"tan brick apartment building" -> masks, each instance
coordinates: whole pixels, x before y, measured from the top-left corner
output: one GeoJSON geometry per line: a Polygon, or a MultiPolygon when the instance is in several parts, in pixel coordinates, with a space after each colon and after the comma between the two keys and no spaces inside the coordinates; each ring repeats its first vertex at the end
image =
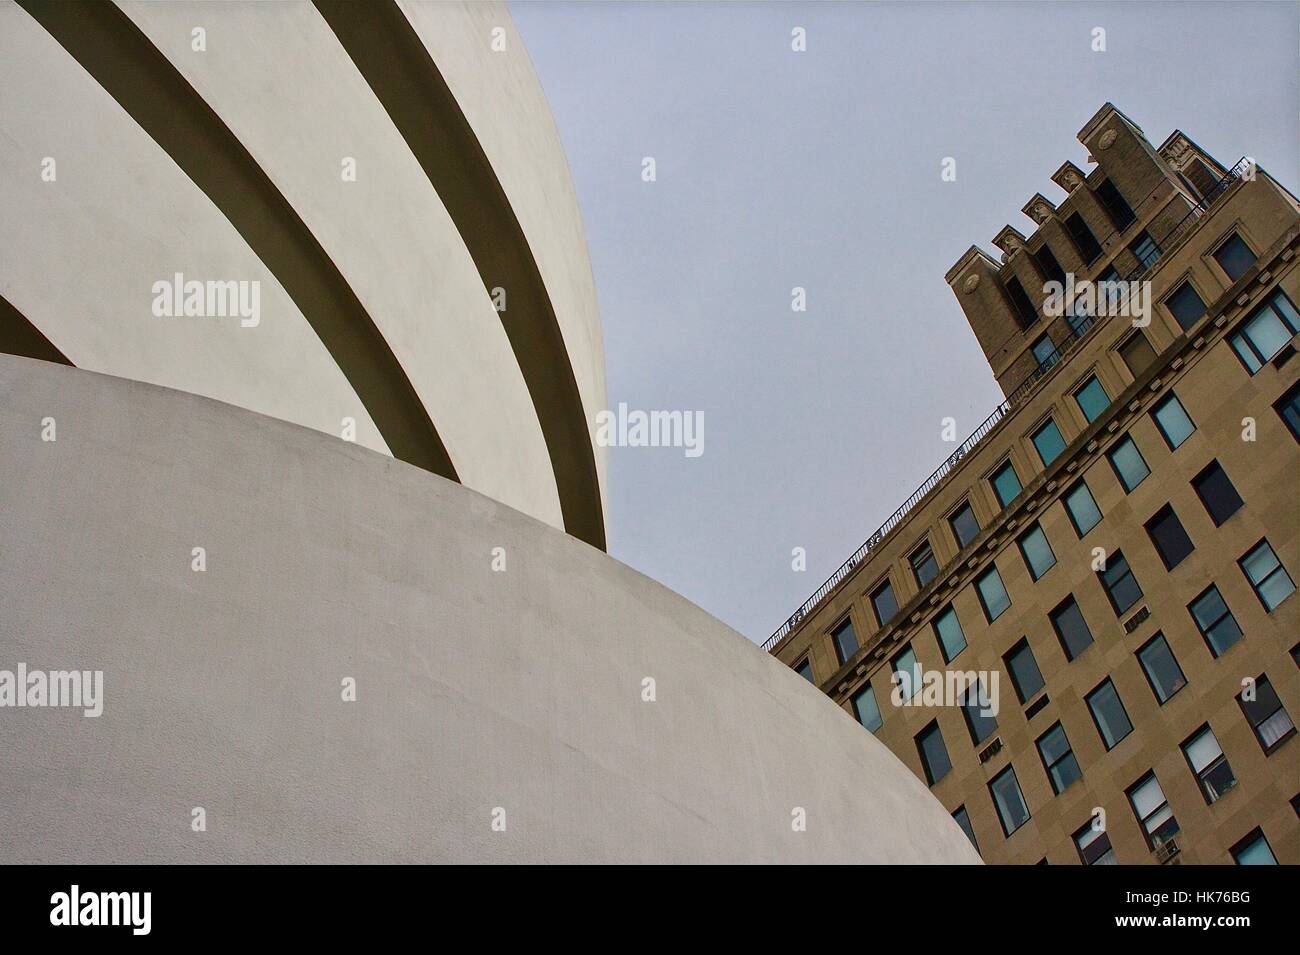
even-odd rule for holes
{"type": "Polygon", "coordinates": [[[1300,862],[1300,747],[1293,724],[1300,718],[1300,599],[1294,592],[1300,561],[1300,367],[1293,340],[1300,329],[1300,203],[1250,159],[1226,168],[1178,131],[1156,149],[1123,113],[1107,103],[1078,134],[1095,168],[1086,174],[1068,161],[1051,177],[1065,196],[1057,205],[1038,193],[1023,208],[1036,227],[1028,237],[1009,226],[996,235],[1001,262],[972,246],[946,275],[1007,399],[766,645],[869,728],[930,786],[991,863],[1300,862]],[[996,673],[1000,707],[992,719],[960,705],[893,706],[893,671],[914,671],[996,673]],[[1149,282],[1149,325],[1091,307],[1057,317],[1044,314],[1046,286],[1072,280],[1149,282]]]}

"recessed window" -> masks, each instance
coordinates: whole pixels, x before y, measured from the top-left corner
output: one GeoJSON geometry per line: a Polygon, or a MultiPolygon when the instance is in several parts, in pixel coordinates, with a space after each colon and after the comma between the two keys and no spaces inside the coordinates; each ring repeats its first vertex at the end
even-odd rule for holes
{"type": "Polygon", "coordinates": [[[1123,196],[1114,184],[1108,179],[1104,179],[1096,188],[1094,192],[1111,222],[1117,231],[1122,232],[1135,221],[1135,214],[1123,196]]]}
{"type": "Polygon", "coordinates": [[[1109,555],[1105,563],[1105,569],[1097,574],[1117,615],[1122,615],[1144,595],[1124,555],[1118,551],[1109,555]]]}
{"type": "Polygon", "coordinates": [[[1148,339],[1140,331],[1133,335],[1120,347],[1119,352],[1122,359],[1135,379],[1141,376],[1143,372],[1155,362],[1156,354],[1148,339]]]}
{"type": "Polygon", "coordinates": [[[1267,677],[1261,674],[1237,696],[1238,702],[1266,754],[1272,752],[1295,733],[1294,725],[1267,677]]]}
{"type": "Polygon", "coordinates": [[[1254,254],[1238,234],[1234,233],[1214,251],[1213,256],[1230,280],[1234,282],[1248,271],[1255,264],[1256,258],[1254,254]]]}
{"type": "Polygon", "coordinates": [[[815,681],[812,666],[810,660],[806,658],[795,667],[797,673],[809,682],[815,685],[815,681]]]}
{"type": "Polygon", "coordinates": [[[939,574],[939,567],[930,544],[926,541],[912,553],[909,559],[918,586],[923,588],[939,574]]]}
{"type": "Polygon", "coordinates": [[[892,658],[891,663],[895,678],[895,684],[901,688],[904,699],[910,699],[916,695],[922,687],[922,669],[910,644],[892,658]]]}
{"type": "Polygon", "coordinates": [[[979,745],[997,730],[997,722],[992,710],[990,697],[983,691],[982,685],[974,680],[965,690],[960,704],[973,743],[979,745]]]}
{"type": "Polygon", "coordinates": [[[850,618],[846,618],[832,633],[833,640],[840,665],[848,661],[859,648],[858,640],[850,618]]]}
{"type": "Polygon", "coordinates": [[[1145,528],[1166,569],[1171,570],[1193,552],[1194,548],[1191,541],[1172,506],[1167,504],[1145,523],[1145,528]]]}
{"type": "Polygon", "coordinates": [[[1189,281],[1184,281],[1164,302],[1166,307],[1182,329],[1187,332],[1206,313],[1206,307],[1196,290],[1189,281]]]}
{"type": "Polygon", "coordinates": [[[1056,346],[1048,335],[1044,334],[1037,339],[1032,346],[1032,351],[1040,369],[1046,369],[1051,367],[1058,361],[1060,356],[1056,346]]]}
{"type": "Polygon", "coordinates": [[[1278,292],[1270,300],[1259,307],[1228,336],[1229,343],[1250,374],[1254,375],[1287,345],[1300,328],[1300,318],[1291,302],[1282,292],[1278,292]]]}
{"type": "Polygon", "coordinates": [[[1190,482],[1206,510],[1216,526],[1220,526],[1243,506],[1244,502],[1226,473],[1217,461],[1212,461],[1190,482]]]}
{"type": "Polygon", "coordinates": [[[1026,703],[1043,688],[1044,682],[1027,638],[1023,638],[1004,655],[1003,659],[1017,696],[1022,705],[1026,703]]]}
{"type": "Polygon", "coordinates": [[[991,483],[1001,506],[1005,508],[1021,493],[1022,487],[1012,463],[1009,459],[994,473],[991,479],[991,483]]]}
{"type": "Polygon", "coordinates": [[[1088,422],[1092,423],[1109,407],[1110,399],[1101,383],[1095,375],[1089,377],[1085,384],[1074,392],[1075,401],[1088,422]]]}
{"type": "Polygon", "coordinates": [[[1050,419],[1032,434],[1032,441],[1044,466],[1048,466],[1066,449],[1066,444],[1054,419],[1050,419]]]}
{"type": "Polygon", "coordinates": [[[1074,660],[1093,640],[1090,630],[1073,596],[1069,596],[1049,615],[1052,624],[1068,660],[1074,660]]]}
{"type": "Polygon", "coordinates": [[[1212,584],[1190,604],[1188,609],[1212,653],[1216,657],[1220,656],[1240,639],[1242,632],[1216,587],[1212,584]]]}
{"type": "Polygon", "coordinates": [[[1157,701],[1162,705],[1187,685],[1187,681],[1164,635],[1158,632],[1153,638],[1137,651],[1137,656],[1157,701]]]}
{"type": "Polygon", "coordinates": [[[1115,473],[1126,492],[1130,493],[1149,475],[1150,471],[1135,442],[1131,436],[1127,435],[1106,454],[1115,473]]]}
{"type": "Polygon", "coordinates": [[[1039,754],[1055,793],[1059,794],[1082,775],[1078,762],[1073,753],[1063,727],[1058,721],[1036,741],[1039,754]]]}
{"type": "Polygon", "coordinates": [[[1020,326],[1023,329],[1030,327],[1038,320],[1037,310],[1017,278],[1012,277],[1006,280],[1005,288],[1020,326]]]}
{"type": "Polygon", "coordinates": [[[979,849],[968,813],[964,806],[958,807],[952,814],[953,818],[958,824],[967,837],[973,847],[978,853],[979,849]]]}
{"type": "Polygon", "coordinates": [[[1004,611],[1010,607],[1011,602],[996,566],[991,566],[988,570],[977,579],[976,584],[977,593],[987,619],[990,623],[997,619],[1004,611]]]}
{"type": "Polygon", "coordinates": [[[1277,861],[1261,829],[1256,826],[1248,835],[1233,846],[1230,852],[1235,864],[1240,865],[1278,865],[1277,861]]]}
{"type": "Polygon", "coordinates": [[[1078,213],[1073,213],[1066,219],[1064,224],[1067,232],[1082,260],[1086,263],[1091,264],[1102,254],[1102,249],[1089,227],[1078,213]]]}
{"type": "Polygon", "coordinates": [[[932,786],[943,778],[952,767],[937,720],[932,720],[917,736],[915,740],[928,784],[932,786]]]}
{"type": "Polygon", "coordinates": [[[1040,524],[1036,523],[1017,539],[1020,551],[1033,580],[1037,581],[1056,564],[1056,557],[1040,524]]]}
{"type": "Polygon", "coordinates": [[[1063,288],[1066,284],[1066,274],[1048,245],[1044,243],[1038,250],[1030,253],[1045,280],[1059,282],[1063,288]]]}
{"type": "Polygon", "coordinates": [[[1082,538],[1101,521],[1102,515],[1085,481],[1080,479],[1064,496],[1063,500],[1069,517],[1077,535],[1082,538]]]}
{"type": "Polygon", "coordinates": [[[1149,847],[1154,850],[1178,833],[1179,825],[1163,794],[1154,773],[1150,772],[1126,792],[1132,807],[1137,817],[1149,847]]]}
{"type": "Polygon", "coordinates": [[[989,789],[1005,835],[1009,836],[1029,820],[1030,815],[1022,794],[1012,765],[1009,765],[989,782],[989,789]]]}
{"type": "Polygon", "coordinates": [[[882,726],[882,719],[880,710],[871,684],[868,682],[852,696],[852,704],[854,712],[859,722],[870,731],[874,732],[882,726]]]}
{"type": "Polygon", "coordinates": [[[976,538],[980,529],[973,510],[970,504],[966,501],[948,520],[960,550],[976,538]]]}
{"type": "Polygon", "coordinates": [[[1300,443],[1300,382],[1296,382],[1273,406],[1279,416],[1283,421],[1295,439],[1300,443]]]}
{"type": "Polygon", "coordinates": [[[1171,450],[1175,450],[1196,430],[1195,425],[1175,394],[1172,392],[1153,409],[1152,415],[1162,436],[1171,450]]]}
{"type": "Polygon", "coordinates": [[[1253,549],[1240,559],[1239,564],[1265,609],[1270,612],[1296,589],[1291,578],[1277,557],[1267,540],[1262,540],[1253,549]]]}
{"type": "Polygon", "coordinates": [[[1236,778],[1210,727],[1207,723],[1180,746],[1193,773],[1199,782],[1202,793],[1208,804],[1215,802],[1236,785],[1236,778]]]}
{"type": "Polygon", "coordinates": [[[1161,251],[1159,247],[1147,232],[1143,231],[1129,246],[1130,250],[1138,260],[1143,270],[1150,269],[1161,256],[1161,251]]]}
{"type": "Polygon", "coordinates": [[[1074,834],[1073,838],[1081,860],[1084,865],[1117,865],[1118,862],[1108,836],[1104,830],[1096,828],[1091,820],[1088,824],[1074,834]]]}
{"type": "Polygon", "coordinates": [[[1111,680],[1108,678],[1086,696],[1086,701],[1105,747],[1109,751],[1130,734],[1132,730],[1132,725],[1120,698],[1111,680]]]}
{"type": "Polygon", "coordinates": [[[898,607],[891,581],[887,579],[871,593],[870,598],[878,623],[882,627],[888,624],[898,612],[898,607]]]}
{"type": "Polygon", "coordinates": [[[945,662],[950,662],[966,648],[967,644],[961,625],[954,608],[950,605],[936,617],[933,623],[933,627],[945,662]]]}

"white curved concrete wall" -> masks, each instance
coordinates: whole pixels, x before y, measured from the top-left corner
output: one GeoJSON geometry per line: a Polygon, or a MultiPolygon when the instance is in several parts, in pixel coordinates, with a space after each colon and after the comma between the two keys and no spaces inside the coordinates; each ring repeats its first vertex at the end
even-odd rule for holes
{"type": "Polygon", "coordinates": [[[687,601],[581,542],[459,485],[345,442],[196,396],[37,361],[0,356],[0,668],[103,669],[103,715],[93,719],[67,709],[0,710],[0,857],[11,862],[277,862],[332,861],[978,862],[954,821],[908,769],[813,686],[687,601]],[[206,810],[207,832],[191,831],[193,807],[206,810]],[[206,547],[207,571],[190,569],[195,546],[206,547]],[[41,441],[42,420],[55,418],[57,441],[41,441]],[[357,701],[342,700],[343,679],[356,679],[357,701]],[[806,811],[807,831],[792,830],[794,808],[806,811]],[[641,699],[646,677],[655,679],[656,701],[641,699]],[[495,807],[505,810],[506,831],[491,828],[495,807]],[[492,571],[493,548],[503,548],[505,571],[492,571]]]}

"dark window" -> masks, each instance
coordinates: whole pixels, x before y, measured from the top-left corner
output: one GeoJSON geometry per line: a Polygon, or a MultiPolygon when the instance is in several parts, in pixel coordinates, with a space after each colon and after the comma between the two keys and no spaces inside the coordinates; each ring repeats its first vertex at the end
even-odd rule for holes
{"type": "Polygon", "coordinates": [[[1208,804],[1215,802],[1236,784],[1236,778],[1210,727],[1207,723],[1181,744],[1182,751],[1193,773],[1199,782],[1202,793],[1208,804]]]}
{"type": "Polygon", "coordinates": [[[1087,695],[1086,701],[1100,735],[1107,750],[1112,749],[1132,732],[1132,725],[1120,698],[1111,680],[1108,678],[1087,695]]]}
{"type": "Polygon", "coordinates": [[[991,699],[983,690],[982,685],[975,681],[966,688],[962,702],[962,709],[972,741],[977,745],[981,743],[997,730],[997,722],[991,711],[991,699]]]}
{"type": "Polygon", "coordinates": [[[950,662],[965,649],[967,645],[961,625],[954,608],[950,605],[934,619],[933,628],[945,662],[950,662]]]}
{"type": "Polygon", "coordinates": [[[920,665],[910,644],[892,658],[891,663],[894,674],[895,683],[901,688],[904,699],[911,699],[921,690],[923,673],[920,665]]]}
{"type": "Polygon", "coordinates": [[[1084,865],[1114,865],[1118,863],[1107,833],[1103,829],[1097,829],[1091,821],[1075,833],[1073,838],[1081,860],[1084,865]]]}
{"type": "Polygon", "coordinates": [[[1251,266],[1256,262],[1256,257],[1240,236],[1234,233],[1212,254],[1230,280],[1234,282],[1248,271],[1251,266]]]}
{"type": "Polygon", "coordinates": [[[838,659],[840,664],[847,662],[860,647],[850,618],[846,618],[832,633],[838,659]]]}
{"type": "Polygon", "coordinates": [[[989,789],[1005,835],[1009,836],[1029,819],[1030,815],[1012,766],[1010,764],[989,782],[989,789]]]}
{"type": "Polygon", "coordinates": [[[1110,399],[1100,381],[1094,376],[1090,376],[1086,383],[1074,392],[1075,401],[1089,423],[1093,422],[1109,407],[1110,399]]]}
{"type": "Polygon", "coordinates": [[[979,534],[980,528],[970,504],[966,502],[948,519],[960,549],[965,547],[969,543],[979,534]]]}
{"type": "Polygon", "coordinates": [[[1266,611],[1270,612],[1274,609],[1296,589],[1294,583],[1266,539],[1262,540],[1238,562],[1266,611]]]}
{"type": "Polygon", "coordinates": [[[978,853],[979,849],[968,813],[964,806],[958,807],[952,814],[953,818],[958,824],[966,835],[971,844],[978,853]]]}
{"type": "Polygon", "coordinates": [[[1172,697],[1188,683],[1164,635],[1158,632],[1153,638],[1137,651],[1137,655],[1150,685],[1158,701],[1162,705],[1172,697]]]}
{"type": "Polygon", "coordinates": [[[1145,529],[1167,570],[1173,569],[1195,550],[1192,543],[1171,505],[1167,504],[1145,523],[1145,529]]]}
{"type": "Polygon", "coordinates": [[[1220,526],[1245,504],[1229,478],[1217,461],[1212,461],[1191,482],[1199,498],[1216,526],[1220,526]]]}
{"type": "Polygon", "coordinates": [[[1189,281],[1184,281],[1165,301],[1166,306],[1181,328],[1186,331],[1192,327],[1206,312],[1206,306],[1195,289],[1189,281]]]}
{"type": "Polygon", "coordinates": [[[1266,755],[1273,751],[1295,733],[1295,727],[1266,675],[1260,675],[1237,696],[1238,702],[1266,755]]]}
{"type": "Polygon", "coordinates": [[[923,587],[938,576],[939,568],[931,547],[927,541],[915,550],[909,559],[914,575],[919,587],[923,587]]]}
{"type": "Polygon", "coordinates": [[[891,581],[887,579],[872,592],[870,598],[878,623],[882,627],[888,624],[898,612],[898,607],[891,581]]]}
{"type": "Polygon", "coordinates": [[[1039,250],[1031,253],[1039,269],[1045,280],[1059,282],[1063,287],[1066,283],[1066,274],[1048,245],[1044,244],[1039,250]]]}
{"type": "Polygon", "coordinates": [[[1277,861],[1261,829],[1258,826],[1229,850],[1236,865],[1278,865],[1277,861]]]}
{"type": "Polygon", "coordinates": [[[1020,703],[1025,704],[1042,689],[1044,682],[1027,638],[1023,638],[1004,655],[1003,659],[1020,703]]]}
{"type": "Polygon", "coordinates": [[[1153,772],[1150,772],[1125,792],[1137,817],[1149,847],[1154,850],[1179,832],[1179,826],[1153,772]]]}
{"type": "Polygon", "coordinates": [[[1011,461],[1008,460],[992,475],[991,482],[1001,506],[1005,508],[1021,493],[1022,487],[1011,461]]]}
{"type": "Polygon", "coordinates": [[[1120,355],[1134,378],[1138,378],[1156,359],[1156,353],[1144,334],[1138,332],[1131,336],[1119,349],[1120,355]]]}
{"type": "Polygon", "coordinates": [[[1108,217],[1118,232],[1123,232],[1135,219],[1134,212],[1118,189],[1109,179],[1105,179],[1095,188],[1095,193],[1108,217]]]}
{"type": "Polygon", "coordinates": [[[1032,434],[1032,440],[1044,466],[1048,466],[1064,451],[1066,444],[1054,419],[1050,419],[1032,434]]]}
{"type": "Polygon", "coordinates": [[[1051,622],[1068,659],[1073,661],[1093,640],[1089,628],[1073,596],[1068,596],[1050,615],[1051,622]]]}
{"type": "Polygon", "coordinates": [[[1019,537],[1017,542],[1023,558],[1033,580],[1037,582],[1056,562],[1056,557],[1040,524],[1036,523],[1019,537]]]}
{"type": "Polygon", "coordinates": [[[1036,741],[1038,751],[1056,794],[1060,794],[1072,783],[1082,777],[1081,771],[1063,728],[1058,721],[1036,741]]]}
{"type": "Polygon", "coordinates": [[[796,666],[796,672],[810,683],[815,685],[815,681],[813,671],[810,660],[805,659],[796,666]]]}
{"type": "Polygon", "coordinates": [[[1009,597],[995,564],[976,580],[976,590],[987,619],[990,623],[997,619],[1011,604],[1009,597]]]}
{"type": "Polygon", "coordinates": [[[1115,473],[1124,489],[1130,493],[1149,475],[1150,471],[1135,442],[1131,436],[1127,435],[1106,453],[1115,473]]]}
{"type": "Polygon", "coordinates": [[[1213,655],[1217,658],[1240,639],[1242,632],[1216,587],[1212,584],[1190,604],[1188,608],[1213,655]]]}
{"type": "Polygon", "coordinates": [[[852,696],[852,703],[856,717],[861,724],[870,731],[874,732],[882,726],[882,719],[880,710],[871,684],[868,682],[852,696]]]}
{"type": "Polygon", "coordinates": [[[1300,443],[1300,382],[1296,382],[1273,406],[1296,440],[1300,443]]]}
{"type": "Polygon", "coordinates": [[[1068,515],[1077,534],[1081,539],[1102,520],[1102,516],[1084,480],[1080,480],[1063,497],[1068,515]]]}
{"type": "Polygon", "coordinates": [[[1195,425],[1175,394],[1171,392],[1153,409],[1152,416],[1169,448],[1174,451],[1196,430],[1195,425]]]}
{"type": "Polygon", "coordinates": [[[1032,326],[1038,319],[1037,311],[1018,279],[1013,277],[1006,280],[1005,287],[1015,314],[1022,329],[1032,326]]]}
{"type": "Polygon", "coordinates": [[[937,720],[932,720],[916,738],[916,743],[927,781],[932,786],[944,777],[952,767],[937,720]]]}
{"type": "Polygon", "coordinates": [[[1055,344],[1048,335],[1044,334],[1035,341],[1032,346],[1032,351],[1040,369],[1046,369],[1052,367],[1058,360],[1060,356],[1055,344]]]}
{"type": "Polygon", "coordinates": [[[1149,269],[1160,258],[1161,250],[1147,232],[1143,231],[1129,246],[1129,250],[1134,254],[1143,270],[1149,269]]]}
{"type": "Polygon", "coordinates": [[[1118,551],[1109,555],[1105,564],[1105,569],[1097,574],[1117,615],[1122,615],[1143,597],[1143,593],[1124,555],[1118,551]]]}
{"type": "Polygon", "coordinates": [[[1089,227],[1078,213],[1074,213],[1067,218],[1064,224],[1068,234],[1084,262],[1089,264],[1095,261],[1101,254],[1102,250],[1089,227]]]}
{"type": "Polygon", "coordinates": [[[1255,374],[1287,345],[1300,328],[1300,316],[1290,301],[1282,292],[1278,292],[1238,325],[1229,336],[1229,343],[1251,375],[1255,374]]]}

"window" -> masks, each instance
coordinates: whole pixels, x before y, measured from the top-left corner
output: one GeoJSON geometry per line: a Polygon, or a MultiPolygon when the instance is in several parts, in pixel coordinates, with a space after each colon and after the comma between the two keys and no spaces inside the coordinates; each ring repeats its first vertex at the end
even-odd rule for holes
{"type": "Polygon", "coordinates": [[[1248,835],[1233,846],[1230,852],[1236,865],[1277,865],[1276,859],[1261,829],[1256,826],[1248,835]]]}
{"type": "Polygon", "coordinates": [[[878,623],[882,627],[888,624],[898,612],[898,607],[891,581],[887,579],[871,593],[870,598],[878,623]]]}
{"type": "Polygon", "coordinates": [[[1027,639],[1023,638],[1004,655],[1003,660],[1018,698],[1022,705],[1026,703],[1043,688],[1044,682],[1027,639]]]}
{"type": "Polygon", "coordinates": [[[1296,440],[1300,443],[1300,382],[1296,382],[1273,406],[1296,440]]]}
{"type": "Polygon", "coordinates": [[[1105,747],[1109,752],[1132,731],[1132,725],[1120,698],[1111,680],[1108,678],[1086,696],[1086,701],[1105,747]]]}
{"type": "Polygon", "coordinates": [[[1133,211],[1121,193],[1109,179],[1105,179],[1095,188],[1095,194],[1107,215],[1117,231],[1122,232],[1136,219],[1133,211]]]}
{"type": "Polygon", "coordinates": [[[1171,698],[1182,688],[1187,685],[1187,681],[1163,634],[1158,633],[1136,652],[1147,679],[1158,702],[1162,705],[1171,698]]]}
{"type": "Polygon", "coordinates": [[[1052,367],[1060,357],[1055,345],[1049,336],[1044,334],[1035,341],[1032,346],[1032,351],[1040,369],[1046,369],[1052,367]]]}
{"type": "Polygon", "coordinates": [[[1022,329],[1028,328],[1036,322],[1038,317],[1037,310],[1028,296],[1019,280],[1013,277],[1006,280],[1005,287],[1016,317],[1022,329]]]}
{"type": "Polygon", "coordinates": [[[1037,748],[1055,793],[1059,794],[1082,775],[1077,760],[1072,752],[1068,739],[1061,725],[1058,721],[1036,741],[1037,748]]]}
{"type": "Polygon", "coordinates": [[[909,559],[918,586],[922,588],[937,576],[939,572],[939,567],[935,558],[930,543],[926,541],[912,553],[909,559]]]}
{"type": "Polygon", "coordinates": [[[1126,492],[1130,493],[1149,475],[1150,471],[1136,444],[1131,436],[1127,435],[1107,453],[1108,460],[1126,492]]]}
{"type": "Polygon", "coordinates": [[[1022,487],[1011,461],[1007,460],[991,477],[991,483],[1001,506],[1005,508],[1021,493],[1022,487]]]}
{"type": "Polygon", "coordinates": [[[1040,525],[1036,522],[1031,528],[1019,537],[1017,542],[1023,558],[1033,580],[1038,581],[1057,561],[1048,540],[1040,525]]]}
{"type": "Polygon", "coordinates": [[[1073,838],[1081,860],[1084,865],[1114,865],[1118,863],[1107,833],[1103,830],[1095,828],[1091,821],[1074,834],[1073,838]]]}
{"type": "Polygon", "coordinates": [[[937,721],[933,719],[916,738],[916,743],[921,759],[927,783],[932,786],[944,777],[952,767],[937,721]]]}
{"type": "Polygon", "coordinates": [[[836,649],[838,660],[840,664],[847,662],[860,647],[850,618],[845,619],[832,633],[833,641],[836,649]]]}
{"type": "Polygon", "coordinates": [[[1095,376],[1090,376],[1086,383],[1074,392],[1075,401],[1090,425],[1095,420],[1109,407],[1110,399],[1104,388],[1095,376]]]}
{"type": "Polygon", "coordinates": [[[1300,318],[1291,302],[1282,292],[1278,292],[1238,325],[1229,336],[1229,343],[1250,374],[1255,374],[1287,345],[1300,328],[1300,318]]]}
{"type": "Polygon", "coordinates": [[[1234,282],[1243,275],[1256,261],[1255,255],[1237,233],[1233,233],[1219,248],[1214,251],[1213,256],[1230,280],[1234,282]]]}
{"type": "Polygon", "coordinates": [[[1129,246],[1130,250],[1138,260],[1143,270],[1149,269],[1160,258],[1161,250],[1147,232],[1143,231],[1129,246]]]}
{"type": "Polygon", "coordinates": [[[1240,566],[1266,611],[1270,612],[1295,590],[1295,585],[1266,539],[1261,541],[1246,555],[1239,560],[1240,566]]]}
{"type": "Polygon", "coordinates": [[[969,543],[979,534],[980,528],[970,503],[966,501],[949,519],[949,523],[960,549],[965,547],[969,543]]]}
{"type": "Polygon", "coordinates": [[[1121,345],[1119,352],[1130,372],[1135,379],[1141,376],[1142,372],[1156,361],[1156,353],[1148,340],[1142,332],[1137,332],[1121,345]]]}
{"type": "Polygon", "coordinates": [[[1215,658],[1221,655],[1241,638],[1242,632],[1216,587],[1211,585],[1189,605],[1189,610],[1215,658]]]}
{"type": "Polygon", "coordinates": [[[1170,449],[1175,450],[1197,429],[1176,395],[1172,392],[1155,407],[1152,415],[1159,430],[1170,449]]]}
{"type": "Polygon", "coordinates": [[[1191,541],[1171,505],[1167,504],[1145,523],[1145,528],[1166,569],[1171,571],[1195,550],[1191,541]]]}
{"type": "Polygon", "coordinates": [[[981,743],[997,730],[997,722],[991,711],[991,699],[983,690],[982,684],[976,680],[969,684],[964,691],[961,706],[972,741],[976,745],[981,743]]]}
{"type": "Polygon", "coordinates": [[[1097,574],[1117,615],[1121,615],[1133,606],[1143,595],[1141,588],[1132,572],[1126,559],[1121,552],[1116,551],[1108,556],[1104,570],[1097,574]]]}
{"type": "Polygon", "coordinates": [[[902,690],[905,699],[910,699],[920,691],[922,682],[922,670],[913,650],[910,645],[893,657],[891,662],[895,677],[895,682],[902,690]]]}
{"type": "Polygon", "coordinates": [[[1069,596],[1049,615],[1055,631],[1068,659],[1072,661],[1093,641],[1089,628],[1073,596],[1069,596]]]}
{"type": "Polygon", "coordinates": [[[1206,307],[1196,290],[1189,281],[1184,281],[1165,300],[1164,304],[1181,328],[1185,331],[1189,330],[1206,312],[1206,307]]]}
{"type": "Polygon", "coordinates": [[[1068,234],[1084,262],[1090,264],[1096,260],[1101,254],[1102,250],[1092,232],[1079,214],[1075,213],[1066,218],[1064,225],[1068,234]]]}
{"type": "Polygon", "coordinates": [[[1038,251],[1030,252],[1040,272],[1047,281],[1054,281],[1060,283],[1063,288],[1066,284],[1066,277],[1065,272],[1052,252],[1050,246],[1044,243],[1038,251]]]}
{"type": "Polygon", "coordinates": [[[1220,526],[1231,516],[1245,504],[1229,478],[1217,461],[1211,461],[1191,482],[1200,500],[1216,526],[1220,526]]]}
{"type": "Polygon", "coordinates": [[[1032,440],[1044,466],[1048,466],[1064,451],[1066,444],[1054,419],[1050,419],[1032,434],[1032,440]]]}
{"type": "Polygon", "coordinates": [[[1077,535],[1081,538],[1101,521],[1102,516],[1084,480],[1080,480],[1064,495],[1063,500],[1069,517],[1077,535]]]}
{"type": "Polygon", "coordinates": [[[968,646],[961,625],[954,608],[951,605],[936,617],[933,623],[933,627],[945,662],[950,662],[968,646]]]}
{"type": "Polygon", "coordinates": [[[1273,751],[1295,733],[1295,727],[1267,677],[1261,674],[1250,686],[1244,689],[1237,698],[1241,708],[1266,754],[1273,751]]]}
{"type": "Polygon", "coordinates": [[[1153,772],[1148,772],[1146,776],[1128,790],[1126,794],[1137,817],[1149,847],[1154,850],[1179,832],[1179,826],[1167,802],[1153,772]]]}
{"type": "Polygon", "coordinates": [[[968,813],[964,806],[958,807],[952,814],[953,818],[958,824],[966,835],[971,844],[978,853],[979,849],[968,813]]]}
{"type": "Polygon", "coordinates": [[[1009,597],[996,566],[995,564],[976,580],[976,589],[986,617],[990,623],[997,619],[1011,604],[1009,597]]]}
{"type": "Polygon", "coordinates": [[[868,682],[852,696],[852,705],[857,719],[869,731],[874,732],[882,726],[882,719],[880,710],[871,684],[868,682]]]}
{"type": "Polygon", "coordinates": [[[1009,765],[990,781],[989,789],[1005,835],[1009,836],[1029,819],[1030,815],[1024,800],[1012,765],[1009,765]]]}
{"type": "Polygon", "coordinates": [[[1181,749],[1193,773],[1197,779],[1207,803],[1215,802],[1236,784],[1236,778],[1210,727],[1207,723],[1181,744],[1181,749]]]}
{"type": "Polygon", "coordinates": [[[810,660],[806,658],[796,666],[796,672],[810,683],[815,685],[815,681],[813,671],[810,660]]]}

